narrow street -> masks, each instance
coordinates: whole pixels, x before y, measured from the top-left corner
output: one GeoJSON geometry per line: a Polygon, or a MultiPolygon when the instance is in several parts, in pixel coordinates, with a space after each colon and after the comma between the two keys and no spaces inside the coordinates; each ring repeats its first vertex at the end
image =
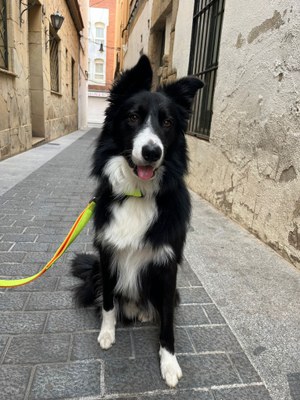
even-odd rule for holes
{"type": "MultiPolygon", "coordinates": [[[[0,289],[0,400],[31,399],[102,399],[203,400],[300,400],[300,317],[299,313],[300,273],[271,249],[197,196],[192,193],[194,212],[185,252],[185,260],[179,274],[178,285],[182,302],[176,313],[176,349],[183,376],[175,390],[169,390],[160,376],[158,352],[158,327],[148,323],[117,327],[116,344],[108,351],[101,350],[97,342],[100,320],[91,309],[76,309],[72,301],[72,289],[78,281],[70,275],[70,262],[75,252],[92,252],[93,230],[91,222],[59,261],[44,275],[33,283],[14,289],[0,289]]],[[[13,157],[0,163],[0,278],[26,277],[37,272],[52,256],[78,215],[93,195],[94,184],[89,175],[93,144],[98,132],[97,128],[86,132],[71,134],[68,140],[61,138],[19,155],[16,169],[13,157]],[[28,157],[37,164],[27,162],[28,157]]]]}

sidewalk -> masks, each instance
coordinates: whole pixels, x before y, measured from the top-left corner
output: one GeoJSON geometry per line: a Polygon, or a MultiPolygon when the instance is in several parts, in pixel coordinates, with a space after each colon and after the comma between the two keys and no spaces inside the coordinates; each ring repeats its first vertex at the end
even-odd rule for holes
{"type": "MultiPolygon", "coordinates": [[[[300,273],[261,242],[217,211],[206,202],[193,194],[194,213],[185,253],[185,262],[177,280],[182,301],[176,316],[176,350],[184,376],[175,390],[169,390],[160,376],[158,354],[158,327],[152,324],[127,326],[118,325],[115,345],[108,351],[102,351],[96,342],[100,324],[92,309],[75,309],[71,297],[71,289],[78,281],[70,275],[69,262],[75,252],[92,251],[92,223],[81,234],[63,257],[41,278],[29,285],[14,289],[0,290],[0,400],[31,399],[63,399],[222,400],[300,400],[300,273]]],[[[97,128],[85,134],[79,132],[0,163],[0,276],[13,278],[27,276],[36,272],[50,259],[77,216],[92,196],[94,185],[89,176],[90,162],[97,128]]]]}

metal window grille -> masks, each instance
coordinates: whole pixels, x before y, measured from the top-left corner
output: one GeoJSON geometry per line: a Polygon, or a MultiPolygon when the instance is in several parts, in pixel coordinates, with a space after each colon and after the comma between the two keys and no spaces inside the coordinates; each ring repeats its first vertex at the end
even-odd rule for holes
{"type": "Polygon", "coordinates": [[[59,92],[59,40],[55,34],[50,29],[50,67],[51,85],[51,89],[52,91],[59,92]]]}
{"type": "Polygon", "coordinates": [[[8,51],[7,32],[7,5],[6,0],[0,0],[0,68],[7,69],[8,69],[8,51]]]}
{"type": "Polygon", "coordinates": [[[71,62],[71,86],[72,98],[75,98],[75,61],[72,57],[71,62]]]}
{"type": "Polygon", "coordinates": [[[219,49],[225,0],[195,0],[192,34],[189,69],[189,74],[195,75],[205,82],[204,88],[197,93],[193,106],[193,113],[189,123],[188,133],[201,138],[205,139],[209,138],[213,109],[213,100],[218,64],[219,49]]]}

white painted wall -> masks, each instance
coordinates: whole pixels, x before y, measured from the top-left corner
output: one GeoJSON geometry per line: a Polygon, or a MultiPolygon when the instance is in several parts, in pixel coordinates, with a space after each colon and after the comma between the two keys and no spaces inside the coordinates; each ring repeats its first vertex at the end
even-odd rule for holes
{"type": "Polygon", "coordinates": [[[78,73],[79,75],[78,102],[78,125],[79,129],[86,129],[88,125],[87,119],[88,111],[88,84],[85,73],[88,69],[88,20],[89,4],[89,0],[81,0],[80,7],[84,24],[84,28],[82,32],[81,31],[82,36],[80,40],[81,42],[82,48],[80,48],[80,64],[78,73]]]}
{"type": "Polygon", "coordinates": [[[247,0],[226,1],[214,103],[210,142],[188,137],[191,161],[191,170],[189,181],[190,187],[245,226],[295,264],[300,267],[300,97],[300,4],[299,0],[267,0],[260,2],[251,2],[247,0]]]}
{"type": "Polygon", "coordinates": [[[124,68],[126,69],[132,67],[138,60],[142,49],[144,54],[148,54],[148,46],[150,30],[151,22],[151,16],[152,6],[153,0],[148,0],[139,18],[135,24],[130,34],[130,39],[127,46],[127,50],[124,57],[124,68]]]}
{"type": "Polygon", "coordinates": [[[194,1],[185,0],[179,2],[176,24],[174,43],[173,56],[172,65],[177,71],[177,78],[181,77],[186,76],[188,72],[188,68],[190,52],[190,48],[192,28],[193,15],[194,5],[194,1]]]}
{"type": "MultiPolygon", "coordinates": [[[[89,79],[89,84],[99,84],[99,82],[96,82],[94,78],[94,73],[95,59],[102,59],[104,64],[104,77],[106,74],[106,50],[102,53],[99,52],[100,44],[95,43],[96,37],[96,26],[95,24],[99,22],[104,24],[106,28],[109,24],[109,9],[102,8],[90,7],[89,10],[89,46],[88,51],[90,64],[89,79]]],[[[100,84],[105,84],[105,80],[100,84]]],[[[104,31],[107,33],[107,29],[104,31]]],[[[106,43],[106,36],[105,41],[106,43]]]]}

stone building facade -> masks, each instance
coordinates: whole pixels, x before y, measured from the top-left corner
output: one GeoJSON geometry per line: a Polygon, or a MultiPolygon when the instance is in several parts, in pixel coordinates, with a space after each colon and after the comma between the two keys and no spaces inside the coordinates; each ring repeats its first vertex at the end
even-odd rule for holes
{"type": "Polygon", "coordinates": [[[187,137],[191,161],[188,182],[190,188],[209,201],[227,215],[241,224],[300,269],[300,101],[300,54],[299,50],[300,32],[300,4],[298,0],[268,0],[258,3],[245,0],[201,0],[189,1],[167,0],[136,0],[128,12],[127,21],[121,21],[127,32],[123,36],[123,65],[128,68],[137,61],[141,52],[141,35],[149,40],[143,43],[142,51],[150,56],[155,72],[155,83],[160,83],[189,74],[195,74],[205,81],[206,85],[194,102],[194,117],[191,121],[187,137]],[[147,21],[141,33],[140,20],[147,21]]]}
{"type": "Polygon", "coordinates": [[[29,0],[25,2],[0,0],[0,30],[1,34],[0,45],[0,160],[31,148],[34,144],[44,141],[48,141],[78,129],[78,95],[80,80],[84,87],[87,77],[86,64],[87,50],[84,38],[81,34],[84,28],[82,10],[86,5],[86,1],[82,0],[80,6],[78,0],[29,0]],[[51,15],[58,12],[65,18],[60,29],[56,32],[52,25],[51,15]]]}

